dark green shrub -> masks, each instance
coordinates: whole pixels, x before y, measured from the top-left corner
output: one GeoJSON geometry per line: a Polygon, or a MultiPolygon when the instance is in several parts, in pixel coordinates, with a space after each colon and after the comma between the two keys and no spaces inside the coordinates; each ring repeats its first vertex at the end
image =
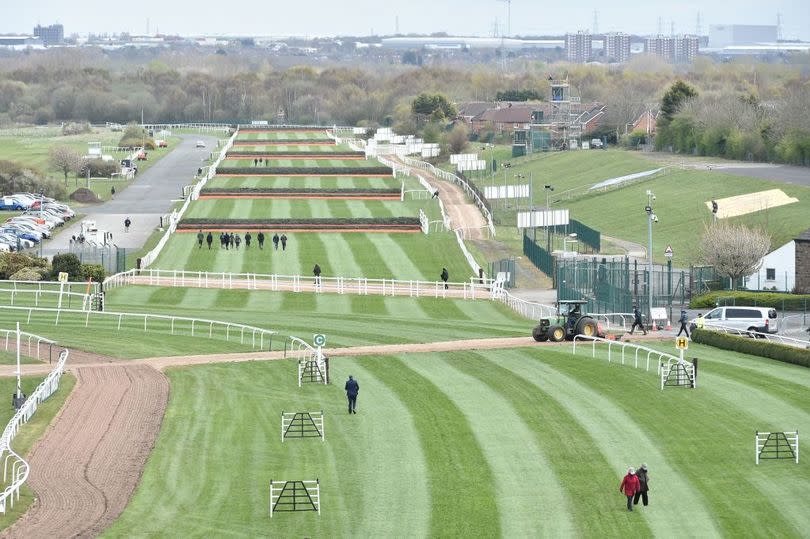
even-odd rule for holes
{"type": "Polygon", "coordinates": [[[90,279],[97,283],[103,282],[106,276],[106,270],[102,265],[98,264],[82,264],[81,267],[83,280],[86,281],[90,279]]]}
{"type": "Polygon", "coordinates": [[[692,340],[697,343],[741,353],[773,359],[782,362],[789,363],[806,367],[810,367],[810,350],[776,343],[765,340],[727,334],[705,329],[696,329],[692,334],[692,340]]]}
{"type": "Polygon", "coordinates": [[[82,264],[77,256],[71,253],[53,255],[51,276],[52,280],[57,280],[59,273],[64,272],[69,273],[69,281],[80,281],[83,276],[82,264]]]}
{"type": "Polygon", "coordinates": [[[719,305],[742,305],[768,307],[783,310],[804,310],[810,307],[810,295],[766,292],[736,291],[716,291],[693,297],[690,302],[690,308],[696,309],[703,308],[713,308],[719,305]]]}

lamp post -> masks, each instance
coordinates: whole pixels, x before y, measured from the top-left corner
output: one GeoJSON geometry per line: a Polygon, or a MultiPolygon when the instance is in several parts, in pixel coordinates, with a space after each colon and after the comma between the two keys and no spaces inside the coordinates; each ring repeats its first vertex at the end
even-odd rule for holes
{"type": "MultiPolygon", "coordinates": [[[[526,178],[527,177],[523,174],[518,173],[513,176],[518,180],[521,180],[526,178]]],[[[532,210],[529,208],[527,208],[528,211],[532,210]]]]}
{"type": "MultiPolygon", "coordinates": [[[[545,183],[544,188],[546,195],[546,211],[551,211],[550,204],[550,193],[554,191],[554,186],[545,183]]],[[[547,226],[547,250],[550,254],[551,250],[551,228],[547,226]]]]}
{"type": "Polygon", "coordinates": [[[647,190],[646,193],[648,199],[645,208],[645,212],[647,213],[648,227],[648,276],[647,280],[648,296],[648,302],[649,320],[652,321],[653,295],[652,289],[653,269],[653,255],[652,228],[653,222],[657,222],[658,219],[653,210],[652,205],[656,198],[654,194],[651,190],[647,190]]]}

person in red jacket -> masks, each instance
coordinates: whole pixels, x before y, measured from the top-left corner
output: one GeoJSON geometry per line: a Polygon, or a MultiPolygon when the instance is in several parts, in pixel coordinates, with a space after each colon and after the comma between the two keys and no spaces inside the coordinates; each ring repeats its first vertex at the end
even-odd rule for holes
{"type": "Polygon", "coordinates": [[[635,495],[640,489],[640,483],[638,478],[635,473],[635,468],[630,467],[626,476],[622,480],[619,491],[624,493],[627,499],[627,507],[628,511],[633,511],[633,499],[635,495]]]}

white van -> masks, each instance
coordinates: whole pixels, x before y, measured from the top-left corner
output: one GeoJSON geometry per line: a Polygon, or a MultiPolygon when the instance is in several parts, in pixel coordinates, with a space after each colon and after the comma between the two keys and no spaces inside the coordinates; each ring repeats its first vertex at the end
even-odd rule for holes
{"type": "MultiPolygon", "coordinates": [[[[744,331],[754,331],[762,333],[777,333],[777,313],[775,309],[764,307],[734,306],[718,307],[703,315],[704,325],[708,327],[719,326],[744,331]]],[[[697,317],[691,321],[691,327],[695,328],[697,317]]]]}

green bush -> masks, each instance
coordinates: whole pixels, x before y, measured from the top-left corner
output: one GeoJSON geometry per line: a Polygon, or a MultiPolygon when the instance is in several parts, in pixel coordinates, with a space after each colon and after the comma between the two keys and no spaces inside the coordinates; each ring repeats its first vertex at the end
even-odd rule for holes
{"type": "Polygon", "coordinates": [[[5,279],[28,280],[40,280],[38,279],[21,279],[14,276],[23,271],[29,269],[39,272],[45,271],[48,263],[46,259],[40,258],[17,252],[4,252],[0,254],[0,278],[5,279]]]}
{"type": "Polygon", "coordinates": [[[59,273],[64,272],[69,273],[69,281],[77,281],[81,280],[83,276],[82,265],[79,259],[75,254],[68,253],[54,255],[52,259],[52,267],[51,276],[53,280],[57,280],[59,273]]]}
{"type": "Polygon", "coordinates": [[[788,310],[804,310],[810,306],[810,295],[763,292],[737,291],[716,291],[693,297],[690,302],[690,308],[696,309],[703,308],[715,308],[719,303],[723,305],[740,305],[757,306],[788,310]]]}
{"type": "Polygon", "coordinates": [[[21,269],[9,277],[10,280],[21,281],[39,281],[43,278],[42,270],[31,267],[26,267],[21,269]]]}
{"type": "Polygon", "coordinates": [[[85,282],[90,279],[94,282],[98,283],[103,282],[106,276],[106,270],[102,265],[98,264],[81,264],[82,277],[85,282]]]}
{"type": "Polygon", "coordinates": [[[692,340],[697,343],[746,354],[763,357],[810,368],[810,350],[776,343],[765,340],[727,334],[705,329],[695,329],[692,334],[692,340]]]}

